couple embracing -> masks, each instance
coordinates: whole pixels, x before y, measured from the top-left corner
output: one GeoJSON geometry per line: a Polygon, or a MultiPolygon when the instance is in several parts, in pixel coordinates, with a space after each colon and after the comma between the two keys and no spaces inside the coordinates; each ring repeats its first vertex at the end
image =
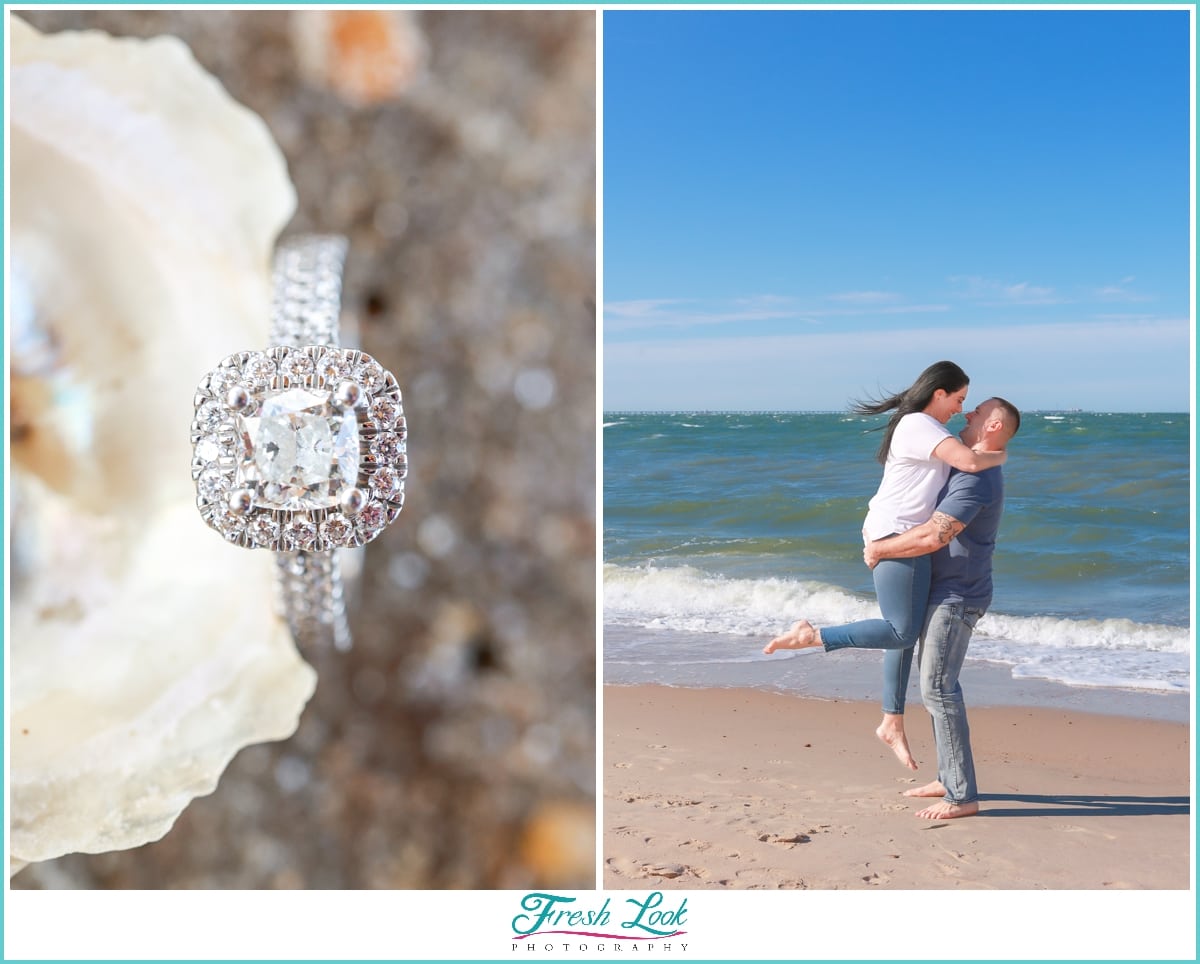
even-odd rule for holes
{"type": "Polygon", "coordinates": [[[883,721],[875,732],[907,767],[916,770],[904,729],[905,696],[916,648],[923,701],[932,718],[938,763],[938,779],[906,795],[943,798],[916,814],[924,819],[949,819],[978,813],[978,795],[966,713],[959,676],[974,627],[992,599],[992,555],[1004,502],[1003,466],[1008,442],[1020,428],[1020,413],[1009,401],[992,396],[965,414],[967,424],[956,439],[945,424],[963,409],[970,380],[959,366],[946,360],[928,367],[910,388],[895,396],[856,404],[854,411],[866,415],[892,411],[878,454],[885,471],[864,523],[864,561],[872,570],[882,618],[821,629],[802,619],[767,645],[764,650],[865,648],[884,650],[883,721]]]}

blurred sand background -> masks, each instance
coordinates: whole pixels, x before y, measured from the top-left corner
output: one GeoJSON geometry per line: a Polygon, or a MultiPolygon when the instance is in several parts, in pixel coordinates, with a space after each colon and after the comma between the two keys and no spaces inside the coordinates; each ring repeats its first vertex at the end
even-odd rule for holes
{"type": "Polygon", "coordinates": [[[70,856],[28,868],[12,879],[13,888],[589,888],[594,886],[595,736],[595,32],[591,11],[374,12],[146,11],[27,11],[21,15],[41,31],[96,28],[123,36],[179,36],[237,100],[263,117],[287,158],[300,206],[290,229],[345,233],[351,241],[344,288],[343,325],[358,325],[360,344],[398,376],[411,432],[407,505],[399,521],[367,549],[367,573],[352,599],[353,651],[304,653],[319,673],[318,687],[292,739],[241,751],[211,796],[194,801],[163,840],[128,852],[70,856]]]}

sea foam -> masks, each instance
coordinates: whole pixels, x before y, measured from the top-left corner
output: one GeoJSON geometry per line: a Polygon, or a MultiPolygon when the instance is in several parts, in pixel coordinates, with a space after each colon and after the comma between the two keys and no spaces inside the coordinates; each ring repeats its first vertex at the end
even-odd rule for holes
{"type": "MultiPolygon", "coordinates": [[[[802,617],[820,626],[880,617],[875,601],[820,582],[774,578],[734,578],[710,574],[689,566],[620,566],[611,564],[604,566],[604,616],[605,624],[683,634],[675,651],[680,661],[713,658],[699,639],[700,634],[768,638],[802,617]],[[698,637],[694,652],[687,644],[687,633],[698,637]]],[[[979,623],[972,643],[971,658],[1011,664],[1014,677],[1054,679],[1072,685],[1188,691],[1192,637],[1190,628],[1138,622],[1127,619],[1082,620],[1047,616],[1016,616],[990,610],[979,623]]],[[[613,653],[614,659],[633,655],[613,653]]]]}

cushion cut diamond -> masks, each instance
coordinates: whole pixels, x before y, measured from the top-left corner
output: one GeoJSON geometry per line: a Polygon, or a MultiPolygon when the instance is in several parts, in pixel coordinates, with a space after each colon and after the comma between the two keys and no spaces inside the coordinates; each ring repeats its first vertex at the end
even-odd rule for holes
{"type": "Polygon", "coordinates": [[[318,509],[336,505],[342,494],[356,485],[359,459],[359,430],[353,409],[340,407],[333,399],[331,392],[298,388],[267,395],[255,415],[238,417],[242,454],[235,484],[253,490],[255,504],[270,509],[318,509]]]}

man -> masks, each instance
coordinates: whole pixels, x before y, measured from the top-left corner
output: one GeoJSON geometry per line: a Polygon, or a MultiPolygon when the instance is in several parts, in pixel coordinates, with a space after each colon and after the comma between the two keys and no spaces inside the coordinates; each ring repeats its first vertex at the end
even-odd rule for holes
{"type": "MultiPolygon", "coordinates": [[[[906,558],[933,553],[931,589],[924,630],[919,642],[918,661],[923,701],[932,718],[938,761],[938,781],[905,792],[907,796],[944,798],[915,814],[922,819],[953,819],[978,813],[978,794],[967,718],[959,677],[974,627],[992,600],[992,555],[1004,504],[1003,470],[998,467],[974,474],[953,470],[939,498],[938,508],[927,522],[892,538],[869,544],[864,550],[864,560],[871,569],[883,558],[906,558]]],[[[967,425],[959,436],[968,447],[982,444],[980,451],[1002,452],[1020,427],[1019,411],[1004,399],[992,397],[966,415],[967,425]]]]}

